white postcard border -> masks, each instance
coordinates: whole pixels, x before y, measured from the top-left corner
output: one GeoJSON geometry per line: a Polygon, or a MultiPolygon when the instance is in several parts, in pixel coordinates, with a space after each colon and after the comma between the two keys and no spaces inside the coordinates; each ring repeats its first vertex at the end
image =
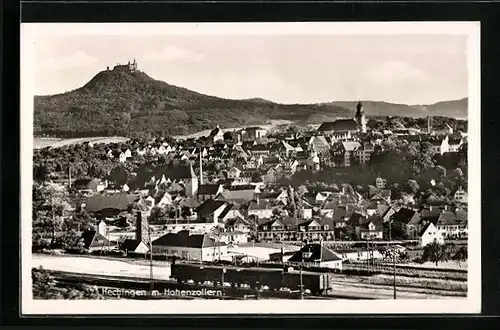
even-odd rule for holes
{"type": "Polygon", "coordinates": [[[109,314],[308,314],[393,314],[481,313],[481,250],[480,239],[481,223],[480,112],[480,22],[383,22],[302,23],[118,23],[108,24],[86,23],[27,23],[21,25],[21,220],[21,268],[22,272],[21,311],[23,315],[53,315],[64,314],[75,315],[92,314],[96,315],[109,314]],[[468,137],[469,205],[468,217],[469,223],[468,297],[459,299],[413,300],[379,300],[375,301],[359,300],[260,300],[256,301],[182,300],[143,301],[129,300],[77,301],[33,300],[31,293],[31,202],[33,136],[34,44],[39,36],[97,34],[102,35],[104,30],[106,35],[203,34],[345,34],[419,34],[468,35],[469,103],[468,123],[469,127],[468,137]]]}

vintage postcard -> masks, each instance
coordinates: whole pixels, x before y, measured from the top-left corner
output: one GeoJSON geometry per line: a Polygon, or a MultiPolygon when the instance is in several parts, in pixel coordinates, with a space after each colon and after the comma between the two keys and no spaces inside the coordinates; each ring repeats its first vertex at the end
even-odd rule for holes
{"type": "Polygon", "coordinates": [[[21,74],[22,314],[197,314],[454,313],[479,313],[481,308],[480,185],[480,24],[475,22],[356,22],[348,23],[246,23],[22,24],[21,74]]]}

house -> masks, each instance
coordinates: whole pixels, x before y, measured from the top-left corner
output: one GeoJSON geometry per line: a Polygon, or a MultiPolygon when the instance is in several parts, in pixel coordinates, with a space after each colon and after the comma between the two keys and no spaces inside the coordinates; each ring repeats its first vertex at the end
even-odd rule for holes
{"type": "Polygon", "coordinates": [[[455,192],[454,196],[454,200],[458,203],[463,204],[467,204],[468,202],[468,195],[466,191],[461,188],[460,188],[455,192]]]}
{"type": "Polygon", "coordinates": [[[328,153],[330,148],[330,145],[325,137],[326,136],[313,136],[309,141],[309,145],[311,150],[316,151],[319,155],[324,155],[328,153]]]}
{"type": "Polygon", "coordinates": [[[236,245],[248,243],[248,235],[249,234],[238,231],[233,231],[229,232],[222,232],[216,236],[217,238],[217,242],[233,245],[236,245]]]}
{"type": "Polygon", "coordinates": [[[393,228],[401,228],[402,232],[410,239],[418,239],[418,235],[420,231],[420,227],[421,219],[420,213],[416,210],[406,207],[402,207],[396,212],[391,216],[393,223],[393,228]]]}
{"type": "Polygon", "coordinates": [[[257,145],[251,146],[249,149],[249,151],[253,156],[258,157],[260,156],[265,157],[269,157],[270,153],[270,149],[267,145],[259,144],[257,145]]]}
{"type": "Polygon", "coordinates": [[[448,145],[449,138],[447,134],[444,138],[436,138],[429,140],[430,144],[431,144],[433,153],[442,155],[445,153],[449,152],[449,143],[448,145]]]}
{"type": "Polygon", "coordinates": [[[126,252],[127,253],[131,252],[136,253],[145,253],[149,252],[149,247],[143,241],[135,239],[127,239],[121,244],[119,249],[126,252]]]}
{"type": "Polygon", "coordinates": [[[244,129],[245,135],[250,139],[255,140],[263,138],[266,135],[267,131],[266,129],[259,127],[248,127],[244,129]]]}
{"type": "Polygon", "coordinates": [[[453,134],[454,131],[453,128],[448,124],[446,122],[444,127],[440,129],[436,129],[432,130],[432,134],[435,135],[444,135],[453,134]]]}
{"type": "Polygon", "coordinates": [[[391,190],[382,190],[379,192],[374,194],[370,199],[370,201],[378,203],[384,203],[389,204],[391,200],[391,190]]]}
{"type": "Polygon", "coordinates": [[[235,167],[232,167],[231,169],[227,171],[227,175],[228,179],[238,179],[242,171],[235,167]]]}
{"type": "Polygon", "coordinates": [[[381,240],[383,237],[383,225],[382,218],[378,215],[373,215],[366,218],[361,218],[359,224],[356,229],[356,232],[359,239],[364,240],[381,240]]]}
{"type": "Polygon", "coordinates": [[[81,238],[83,240],[84,248],[91,251],[95,250],[99,250],[109,248],[110,243],[108,239],[98,232],[93,230],[89,230],[82,233],[81,238]]]}
{"type": "Polygon", "coordinates": [[[285,157],[289,157],[294,154],[296,150],[295,148],[285,141],[281,141],[278,147],[278,151],[280,155],[285,157]]]}
{"type": "Polygon", "coordinates": [[[379,260],[384,258],[384,255],[377,249],[367,249],[366,247],[362,248],[349,249],[345,249],[339,248],[340,249],[335,249],[335,253],[342,257],[343,261],[355,261],[353,262],[359,261],[379,259],[379,260]]]}
{"type": "Polygon", "coordinates": [[[467,212],[460,210],[452,211],[444,210],[439,216],[436,226],[442,237],[446,239],[467,239],[468,235],[467,212]]]}
{"type": "Polygon", "coordinates": [[[220,184],[203,184],[199,186],[198,191],[198,199],[202,201],[204,201],[208,199],[215,199],[215,197],[223,191],[223,186],[220,184]]]}
{"type": "Polygon", "coordinates": [[[171,206],[173,203],[173,196],[169,193],[165,191],[160,191],[156,194],[155,201],[155,206],[161,208],[168,207],[166,206],[171,206]]]}
{"type": "Polygon", "coordinates": [[[319,204],[323,202],[327,199],[328,196],[325,192],[325,194],[321,192],[318,192],[315,196],[315,200],[317,204],[319,204]]]}
{"type": "Polygon", "coordinates": [[[337,203],[335,202],[325,202],[321,208],[320,211],[320,215],[324,217],[331,218],[333,218],[335,210],[337,206],[337,203]]]}
{"type": "Polygon", "coordinates": [[[288,259],[287,264],[294,266],[315,267],[334,269],[341,270],[342,268],[342,257],[338,255],[334,252],[321,244],[307,244],[294,254],[288,259]]]}
{"type": "Polygon", "coordinates": [[[225,225],[225,229],[229,232],[238,232],[249,233],[251,230],[251,224],[246,220],[242,217],[238,216],[226,220],[225,225]]]}
{"type": "Polygon", "coordinates": [[[273,262],[286,263],[287,263],[292,256],[298,252],[296,251],[284,251],[280,252],[276,252],[269,254],[269,260],[273,262]]]}
{"type": "Polygon", "coordinates": [[[369,163],[371,156],[371,155],[374,151],[374,145],[370,142],[364,142],[358,148],[354,150],[354,154],[360,164],[365,165],[369,163]]]}
{"type": "Polygon", "coordinates": [[[350,167],[351,165],[351,157],[355,154],[356,150],[362,145],[358,142],[356,141],[342,141],[341,143],[344,157],[343,158],[343,164],[341,164],[345,167],[350,167]]]}
{"type": "Polygon", "coordinates": [[[426,225],[425,224],[419,234],[419,244],[422,248],[429,244],[433,243],[444,244],[444,239],[442,235],[438,230],[435,225],[431,222],[428,222],[426,225]]]}
{"type": "Polygon", "coordinates": [[[271,218],[273,214],[273,207],[268,201],[259,199],[259,201],[250,201],[247,212],[248,217],[249,216],[254,216],[258,218],[271,218]]]}
{"type": "Polygon", "coordinates": [[[207,234],[191,234],[188,230],[184,230],[177,233],[169,233],[162,236],[152,242],[153,253],[157,253],[166,254],[167,256],[180,258],[184,260],[202,262],[213,261],[217,259],[228,259],[227,245],[211,237],[207,234]]]}
{"type": "Polygon", "coordinates": [[[217,195],[215,199],[230,201],[239,201],[243,200],[248,201],[256,200],[260,192],[259,188],[257,186],[245,185],[236,185],[224,190],[219,194],[217,195]]]}
{"type": "Polygon", "coordinates": [[[198,222],[218,224],[218,223],[222,223],[222,219],[219,218],[225,210],[229,203],[225,202],[225,201],[209,199],[197,207],[194,211],[198,217],[198,222]]]}
{"type": "Polygon", "coordinates": [[[448,152],[458,152],[463,143],[463,138],[461,137],[458,138],[454,137],[449,137],[448,142],[448,152]]]}

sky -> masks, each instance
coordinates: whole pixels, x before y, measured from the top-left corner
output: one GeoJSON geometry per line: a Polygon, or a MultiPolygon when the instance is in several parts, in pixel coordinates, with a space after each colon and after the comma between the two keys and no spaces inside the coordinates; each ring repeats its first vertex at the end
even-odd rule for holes
{"type": "Polygon", "coordinates": [[[100,71],[135,58],[141,71],[156,79],[202,93],[226,98],[239,99],[258,97],[281,103],[310,103],[338,101],[370,100],[409,104],[430,104],[440,101],[458,99],[468,96],[467,35],[373,35],[305,34],[289,35],[278,34],[216,35],[163,35],[159,34],[147,36],[133,35],[103,35],[47,36],[38,36],[35,43],[35,94],[42,95],[62,93],[82,86],[100,71]]]}

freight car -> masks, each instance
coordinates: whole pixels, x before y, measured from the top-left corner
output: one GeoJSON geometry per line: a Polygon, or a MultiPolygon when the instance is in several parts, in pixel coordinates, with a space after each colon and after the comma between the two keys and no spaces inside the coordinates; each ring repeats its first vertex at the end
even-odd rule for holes
{"type": "Polygon", "coordinates": [[[318,273],[306,271],[301,272],[296,270],[287,270],[267,268],[248,268],[232,266],[223,266],[181,263],[176,263],[171,265],[171,277],[179,283],[186,283],[191,280],[196,284],[202,284],[208,281],[212,283],[216,286],[221,286],[222,283],[230,283],[233,288],[237,288],[243,285],[256,289],[266,286],[271,290],[276,291],[286,288],[293,291],[300,290],[301,276],[302,278],[303,291],[308,290],[314,295],[319,295],[326,292],[329,288],[330,278],[331,275],[327,273],[318,273]]]}

